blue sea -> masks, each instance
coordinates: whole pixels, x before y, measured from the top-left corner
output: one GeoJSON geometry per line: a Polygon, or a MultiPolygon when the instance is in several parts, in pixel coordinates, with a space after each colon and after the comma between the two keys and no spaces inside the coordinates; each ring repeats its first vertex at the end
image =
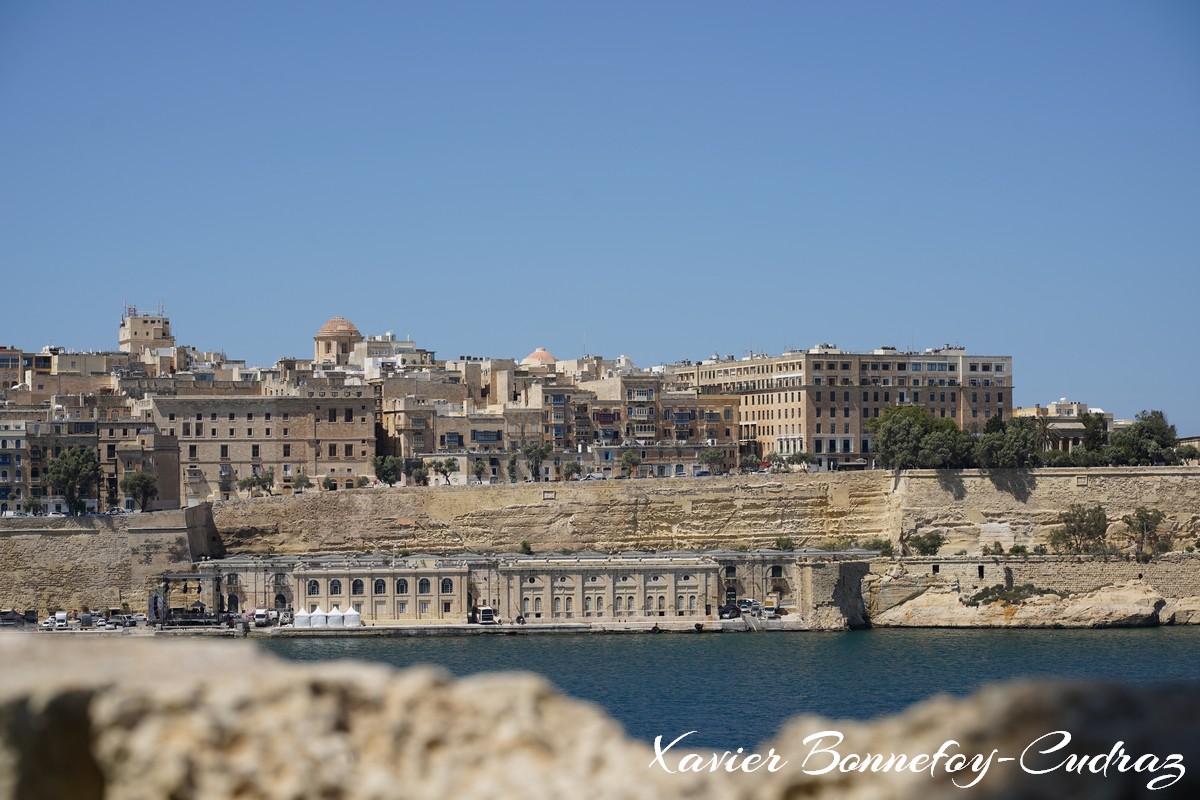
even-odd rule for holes
{"type": "Polygon", "coordinates": [[[899,712],[914,703],[940,693],[964,696],[985,683],[1021,677],[1135,683],[1200,682],[1200,626],[1117,630],[1006,630],[884,629],[831,633],[706,633],[425,637],[351,637],[260,640],[263,649],[287,659],[302,661],[354,658],[404,667],[419,664],[439,665],[455,675],[504,670],[539,672],[569,695],[595,702],[621,723],[631,736],[651,743],[656,735],[696,730],[688,744],[718,748],[760,743],[772,737],[787,718],[806,712],[837,719],[863,719],[899,712]]]}

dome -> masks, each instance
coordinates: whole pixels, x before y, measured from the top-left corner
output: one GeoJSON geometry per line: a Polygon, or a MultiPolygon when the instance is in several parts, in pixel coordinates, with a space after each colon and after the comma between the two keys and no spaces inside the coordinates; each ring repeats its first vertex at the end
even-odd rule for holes
{"type": "Polygon", "coordinates": [[[521,363],[524,365],[552,365],[558,360],[543,347],[539,346],[531,353],[524,358],[521,363]]]}
{"type": "Polygon", "coordinates": [[[317,333],[315,338],[339,337],[349,336],[361,338],[362,336],[356,326],[347,319],[339,316],[332,318],[325,323],[317,333]]]}

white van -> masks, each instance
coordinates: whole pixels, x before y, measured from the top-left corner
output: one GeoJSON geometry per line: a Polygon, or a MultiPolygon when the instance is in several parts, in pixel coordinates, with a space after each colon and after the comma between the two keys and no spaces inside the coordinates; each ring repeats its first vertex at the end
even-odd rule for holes
{"type": "Polygon", "coordinates": [[[496,615],[495,610],[488,606],[479,606],[477,617],[478,623],[484,625],[499,624],[499,620],[496,615]]]}
{"type": "Polygon", "coordinates": [[[256,609],[254,613],[254,623],[255,627],[267,627],[270,623],[270,616],[267,609],[256,609]]]}

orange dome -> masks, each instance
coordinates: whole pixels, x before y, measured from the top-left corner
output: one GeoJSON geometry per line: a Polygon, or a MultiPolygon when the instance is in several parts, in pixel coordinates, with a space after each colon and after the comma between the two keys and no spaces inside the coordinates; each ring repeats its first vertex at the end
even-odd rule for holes
{"type": "Polygon", "coordinates": [[[540,364],[552,365],[558,360],[543,347],[539,346],[531,353],[524,358],[521,363],[529,365],[540,364]]]}
{"type": "Polygon", "coordinates": [[[343,317],[338,316],[331,319],[325,323],[317,333],[315,338],[338,337],[352,336],[361,338],[361,334],[353,323],[343,317]]]}

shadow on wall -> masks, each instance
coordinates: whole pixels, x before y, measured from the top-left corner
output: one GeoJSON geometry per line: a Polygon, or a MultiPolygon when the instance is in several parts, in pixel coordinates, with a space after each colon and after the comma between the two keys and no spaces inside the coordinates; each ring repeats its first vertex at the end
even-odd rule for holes
{"type": "Polygon", "coordinates": [[[937,479],[940,487],[945,491],[951,493],[955,500],[961,501],[966,497],[966,488],[961,476],[961,470],[955,470],[945,469],[937,471],[937,479]]]}
{"type": "Polygon", "coordinates": [[[987,470],[985,474],[997,490],[1009,494],[1021,503],[1026,503],[1036,487],[1036,478],[1029,470],[1009,469],[999,469],[997,470],[987,470]]]}

